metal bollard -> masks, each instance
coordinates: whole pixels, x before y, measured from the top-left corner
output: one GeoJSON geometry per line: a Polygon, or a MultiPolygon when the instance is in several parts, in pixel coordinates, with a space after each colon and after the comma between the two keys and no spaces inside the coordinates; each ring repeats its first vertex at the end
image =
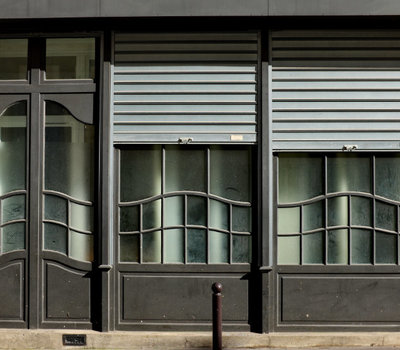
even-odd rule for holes
{"type": "Polygon", "coordinates": [[[213,296],[212,294],[212,314],[213,320],[212,318],[213,326],[213,350],[222,350],[222,293],[221,295],[222,289],[222,284],[217,282],[212,285],[213,296]]]}

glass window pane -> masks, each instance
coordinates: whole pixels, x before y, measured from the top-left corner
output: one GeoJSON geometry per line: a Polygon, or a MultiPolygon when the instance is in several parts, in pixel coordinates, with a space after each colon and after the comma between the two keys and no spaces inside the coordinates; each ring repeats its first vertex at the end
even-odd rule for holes
{"type": "Polygon", "coordinates": [[[164,230],[164,263],[184,263],[184,251],[185,247],[184,240],[184,229],[170,229],[168,230],[164,230]]]}
{"type": "Polygon", "coordinates": [[[204,192],[206,191],[206,181],[207,177],[206,170],[206,152],[205,148],[174,146],[165,146],[166,153],[165,154],[165,182],[166,180],[165,189],[166,193],[176,191],[190,190],[204,192]]]}
{"type": "Polygon", "coordinates": [[[0,80],[27,80],[27,68],[28,46],[28,39],[0,39],[0,80]]]}
{"type": "Polygon", "coordinates": [[[1,229],[2,231],[2,252],[4,253],[12,251],[17,250],[25,249],[25,223],[16,223],[5,226],[1,229]]]}
{"type": "Polygon", "coordinates": [[[226,230],[229,230],[229,205],[215,200],[210,200],[210,227],[226,230]]]}
{"type": "Polygon", "coordinates": [[[213,231],[209,231],[210,258],[210,263],[229,263],[229,235],[224,233],[213,231]]]}
{"type": "Polygon", "coordinates": [[[161,200],[157,200],[155,201],[143,204],[143,210],[142,225],[144,230],[148,229],[157,228],[161,227],[161,200]]]}
{"type": "Polygon", "coordinates": [[[328,155],[328,193],[347,191],[354,191],[371,193],[371,159],[369,155],[340,154],[328,155]]]}
{"type": "Polygon", "coordinates": [[[303,235],[303,264],[321,264],[324,262],[325,250],[325,232],[317,232],[315,233],[303,235]]]}
{"type": "Polygon", "coordinates": [[[323,194],[324,190],[323,184],[324,164],[324,159],[322,156],[310,154],[279,154],[279,204],[302,201],[323,194]]]}
{"type": "Polygon", "coordinates": [[[207,247],[206,234],[206,230],[198,229],[187,229],[187,259],[188,263],[206,263],[206,255],[207,247]]]}
{"type": "Polygon", "coordinates": [[[342,196],[340,197],[336,197],[328,199],[328,226],[342,226],[340,225],[348,226],[348,197],[342,196]]]}
{"type": "Polygon", "coordinates": [[[348,230],[344,229],[336,230],[328,231],[328,264],[348,264],[348,230]]]}
{"type": "Polygon", "coordinates": [[[89,231],[93,231],[93,207],[85,205],[81,205],[76,203],[70,202],[70,225],[74,228],[80,230],[89,231]]]}
{"type": "Polygon", "coordinates": [[[44,249],[49,250],[57,251],[62,253],[67,254],[67,249],[68,235],[67,228],[62,226],[49,223],[44,223],[44,249]]]}
{"type": "Polygon", "coordinates": [[[174,197],[168,197],[164,199],[164,227],[182,225],[184,225],[184,196],[176,196],[174,197]]]}
{"type": "Polygon", "coordinates": [[[94,129],[92,125],[86,125],[77,120],[64,108],[60,105],[49,100],[46,104],[46,127],[45,132],[46,136],[45,149],[45,189],[57,191],[71,196],[77,199],[92,201],[93,197],[94,173],[94,129]]]}
{"type": "Polygon", "coordinates": [[[216,146],[212,146],[210,154],[210,174],[211,180],[210,187],[211,193],[224,198],[240,201],[251,201],[251,155],[250,148],[246,147],[236,148],[232,148],[216,146]]]}
{"type": "Polygon", "coordinates": [[[236,234],[232,235],[232,262],[235,263],[249,263],[251,258],[250,253],[251,255],[251,237],[247,235],[234,235],[236,234]]]}
{"type": "Polygon", "coordinates": [[[376,179],[375,183],[376,189],[376,194],[380,196],[398,201],[400,201],[400,154],[391,154],[389,155],[376,155],[375,162],[375,173],[376,179]]]}
{"type": "Polygon", "coordinates": [[[93,236],[89,234],[84,234],[70,230],[70,252],[69,256],[74,259],[85,261],[93,261],[93,236]]]}
{"type": "Polygon", "coordinates": [[[67,217],[68,203],[66,199],[55,196],[49,195],[45,195],[45,208],[44,215],[45,219],[50,220],[58,221],[65,224],[68,224],[67,219],[67,217]]]}
{"type": "Polygon", "coordinates": [[[397,235],[392,234],[388,234],[380,232],[376,232],[376,263],[381,264],[393,264],[397,263],[397,235]]]}
{"type": "Polygon", "coordinates": [[[397,206],[392,205],[384,203],[385,202],[376,201],[376,216],[375,220],[376,220],[375,224],[377,228],[381,228],[394,231],[397,231],[397,206]]]}
{"type": "Polygon", "coordinates": [[[121,235],[119,236],[120,242],[120,262],[139,262],[139,235],[137,234],[135,235],[121,235]]]}
{"type": "Polygon", "coordinates": [[[161,178],[162,174],[161,167],[161,146],[150,146],[148,147],[140,147],[130,150],[121,150],[120,191],[120,201],[125,202],[134,201],[144,199],[152,196],[161,194],[161,178]]]}
{"type": "Polygon", "coordinates": [[[150,262],[159,263],[161,262],[161,231],[151,232],[142,234],[142,253],[143,257],[142,260],[146,263],[150,262]]]}
{"type": "Polygon", "coordinates": [[[351,215],[352,225],[367,226],[372,226],[372,200],[368,198],[352,196],[351,199],[351,215]]]}
{"type": "Polygon", "coordinates": [[[300,231],[300,207],[295,207],[291,208],[278,208],[278,234],[282,234],[299,233],[300,231]]]}
{"type": "Polygon", "coordinates": [[[232,229],[233,231],[242,232],[251,232],[251,208],[247,207],[241,207],[233,205],[232,208],[232,229]]]}
{"type": "Polygon", "coordinates": [[[20,101],[7,108],[0,116],[0,196],[14,190],[22,190],[26,188],[26,124],[27,106],[26,101],[20,101]]]}
{"type": "Polygon", "coordinates": [[[368,230],[356,229],[351,229],[351,256],[353,264],[371,264],[373,255],[373,242],[372,231],[368,230]]]}
{"type": "Polygon", "coordinates": [[[320,228],[324,228],[325,214],[324,201],[320,201],[315,203],[303,206],[303,232],[320,228]]]}
{"type": "Polygon", "coordinates": [[[9,197],[2,200],[2,223],[5,223],[11,221],[25,218],[25,195],[18,195],[10,197],[9,197]]]}
{"type": "Polygon", "coordinates": [[[139,231],[139,206],[132,206],[130,207],[120,207],[120,231],[123,232],[128,232],[139,231]]]}
{"type": "Polygon", "coordinates": [[[188,196],[187,199],[187,224],[190,225],[199,225],[206,226],[207,222],[207,198],[203,197],[188,196]]]}
{"type": "Polygon", "coordinates": [[[46,40],[46,79],[94,79],[95,73],[95,38],[55,38],[46,40]]]}
{"type": "Polygon", "coordinates": [[[278,238],[278,264],[285,265],[300,265],[300,236],[283,236],[278,238]]]}

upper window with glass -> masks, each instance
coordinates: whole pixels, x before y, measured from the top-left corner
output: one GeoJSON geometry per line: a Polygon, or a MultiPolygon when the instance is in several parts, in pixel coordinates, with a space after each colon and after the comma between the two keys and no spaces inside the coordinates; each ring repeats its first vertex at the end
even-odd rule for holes
{"type": "Polygon", "coordinates": [[[28,52],[28,39],[0,39],[0,80],[27,80],[28,52]]]}

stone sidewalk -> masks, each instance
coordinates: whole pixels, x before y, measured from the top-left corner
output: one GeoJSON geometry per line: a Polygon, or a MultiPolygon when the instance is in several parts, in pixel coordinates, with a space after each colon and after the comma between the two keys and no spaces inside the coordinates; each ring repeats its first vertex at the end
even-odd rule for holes
{"type": "MultiPolygon", "coordinates": [[[[51,330],[26,330],[0,329],[0,349],[27,350],[27,349],[44,350],[71,349],[82,349],[103,350],[107,349],[118,350],[202,350],[211,348],[211,332],[116,332],[102,333],[93,331],[51,330]],[[85,334],[87,341],[86,346],[62,346],[62,334],[85,334]]],[[[395,349],[400,350],[400,333],[394,332],[361,332],[337,333],[333,332],[319,333],[280,333],[260,334],[244,332],[224,332],[223,337],[223,344],[224,350],[265,349],[278,349],[303,350],[307,349],[320,350],[324,349],[339,350],[345,348],[369,349],[373,347],[391,350],[395,349]]]]}

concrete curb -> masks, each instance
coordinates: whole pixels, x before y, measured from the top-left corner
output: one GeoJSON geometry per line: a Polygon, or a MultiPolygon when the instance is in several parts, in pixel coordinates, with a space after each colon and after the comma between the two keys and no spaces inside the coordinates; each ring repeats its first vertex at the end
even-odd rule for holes
{"type": "MultiPolygon", "coordinates": [[[[102,349],[123,350],[127,349],[136,350],[152,350],[211,349],[211,332],[117,332],[101,333],[93,331],[51,330],[26,330],[0,329],[0,349],[17,350],[33,349],[37,350],[80,349],[102,349]],[[62,346],[62,334],[87,334],[87,346],[62,346]]],[[[223,337],[223,345],[225,349],[237,350],[242,349],[289,348],[366,347],[400,347],[400,333],[379,332],[339,333],[334,332],[330,333],[282,333],[260,334],[240,332],[224,332],[223,337]]]]}

